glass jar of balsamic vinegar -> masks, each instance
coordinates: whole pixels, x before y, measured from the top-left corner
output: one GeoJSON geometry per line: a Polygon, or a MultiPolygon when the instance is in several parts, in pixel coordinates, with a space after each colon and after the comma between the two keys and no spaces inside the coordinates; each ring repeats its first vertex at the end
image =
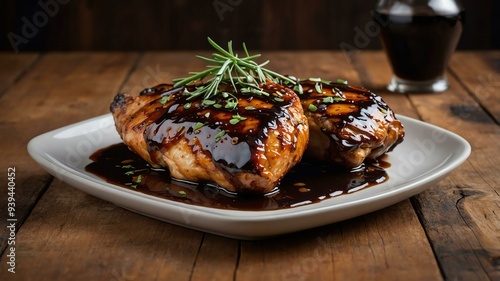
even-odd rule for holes
{"type": "Polygon", "coordinates": [[[419,92],[440,92],[448,89],[448,82],[446,76],[446,68],[457,45],[463,28],[464,20],[464,8],[458,0],[379,0],[376,5],[374,18],[380,26],[380,38],[394,74],[387,88],[391,91],[404,93],[419,92]]]}

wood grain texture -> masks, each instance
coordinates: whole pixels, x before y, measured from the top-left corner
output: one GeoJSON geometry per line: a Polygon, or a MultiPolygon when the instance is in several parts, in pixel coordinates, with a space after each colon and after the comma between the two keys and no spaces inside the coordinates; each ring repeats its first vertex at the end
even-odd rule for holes
{"type": "MultiPolygon", "coordinates": [[[[452,72],[467,89],[479,101],[481,106],[493,117],[497,124],[500,123],[500,51],[490,52],[484,53],[456,53],[452,58],[450,65],[452,72]]],[[[461,110],[466,110],[469,108],[464,108],[461,110]]]]}
{"type": "MultiPolygon", "coordinates": [[[[447,178],[434,187],[416,196],[414,203],[431,242],[444,276],[448,280],[496,280],[500,278],[498,264],[500,253],[500,229],[499,210],[500,205],[498,173],[499,159],[491,156],[497,154],[500,144],[499,139],[500,129],[491,118],[452,75],[450,75],[450,89],[442,93],[407,95],[423,120],[455,132],[468,140],[472,147],[472,153],[468,160],[447,178]]],[[[390,67],[387,63],[379,63],[378,68],[367,68],[366,75],[376,84],[386,84],[390,75],[390,67]]],[[[384,54],[378,53],[359,57],[367,65],[373,60],[381,61],[384,54]]],[[[479,64],[469,68],[477,70],[476,75],[486,77],[491,70],[479,64]]],[[[452,67],[458,77],[467,77],[468,71],[452,67]]],[[[472,64],[476,55],[470,55],[465,57],[472,64]]],[[[463,59],[466,54],[459,54],[463,59]]]]}
{"type": "Polygon", "coordinates": [[[433,257],[432,251],[424,232],[419,226],[418,220],[408,200],[376,212],[353,219],[323,227],[281,237],[260,241],[242,242],[241,256],[236,280],[254,280],[254,276],[261,276],[266,280],[441,280],[439,269],[433,257]]]}
{"type": "MultiPolygon", "coordinates": [[[[202,234],[145,217],[120,208],[112,204],[86,194],[56,180],[49,188],[16,236],[19,245],[16,255],[19,262],[16,269],[15,280],[62,280],[69,277],[73,280],[188,280],[199,248],[202,234]]],[[[3,281],[9,272],[1,271],[0,276],[3,281]]],[[[0,261],[5,264],[5,254],[0,261]]]]}
{"type": "Polygon", "coordinates": [[[25,53],[14,56],[10,53],[0,53],[0,98],[7,89],[28,70],[31,65],[37,59],[39,55],[34,53],[25,53]]]}
{"type": "MultiPolygon", "coordinates": [[[[26,149],[27,142],[34,137],[47,131],[104,113],[107,109],[101,98],[110,99],[117,90],[137,56],[130,54],[113,54],[105,53],[89,55],[84,53],[72,54],[57,54],[53,53],[44,55],[40,58],[16,84],[8,88],[0,100],[0,105],[3,109],[0,118],[0,166],[1,171],[7,171],[7,167],[16,167],[16,216],[18,229],[29,214],[40,196],[51,182],[52,178],[35,163],[29,156],[26,149]]],[[[7,235],[7,228],[1,227],[1,251],[5,250],[7,235]]],[[[0,195],[1,203],[6,207],[7,193],[3,191],[0,195]]],[[[0,175],[0,182],[5,183],[7,174],[3,172],[0,175]]],[[[7,212],[0,212],[1,221],[6,221],[7,212]]]]}
{"type": "MultiPolygon", "coordinates": [[[[258,274],[268,280],[364,280],[374,275],[379,280],[437,280],[441,278],[439,269],[433,258],[433,254],[424,232],[420,227],[417,217],[408,201],[372,214],[319,229],[319,231],[304,232],[261,242],[242,242],[241,256],[236,277],[242,280],[250,280],[258,274]],[[415,247],[420,251],[414,252],[415,247]],[[418,269],[415,264],[422,266],[418,269]]],[[[273,70],[303,78],[318,77],[328,80],[344,79],[355,85],[362,84],[361,77],[345,55],[340,52],[317,51],[304,53],[298,52],[266,52],[266,58],[271,59],[273,70]]],[[[365,67],[376,67],[375,63],[365,67]]],[[[402,110],[407,103],[401,103],[402,110]]]]}
{"type": "MultiPolygon", "coordinates": [[[[118,92],[126,92],[134,95],[144,88],[155,85],[203,68],[205,63],[193,58],[195,51],[176,52],[114,53],[46,53],[32,63],[26,64],[26,71],[8,86],[0,101],[3,111],[0,117],[0,161],[2,171],[12,165],[18,168],[17,188],[19,201],[18,217],[24,219],[15,237],[19,242],[17,272],[14,276],[1,267],[0,280],[99,280],[444,280],[499,280],[500,245],[498,161],[497,157],[499,128],[492,118],[492,113],[468,86],[470,73],[459,67],[451,67],[451,89],[441,94],[403,95],[389,93],[384,89],[391,72],[382,52],[360,52],[350,58],[341,52],[319,51],[266,51],[264,59],[271,59],[270,69],[303,78],[318,77],[334,80],[341,77],[353,84],[363,85],[380,94],[396,112],[438,125],[464,136],[472,145],[473,153],[467,161],[441,183],[417,196],[376,212],[345,221],[313,229],[258,241],[242,241],[211,235],[162,222],[139,215],[84,193],[47,174],[30,159],[25,150],[27,141],[34,136],[49,130],[107,112],[110,100],[118,92]]],[[[474,52],[471,61],[495,57],[495,52],[482,55],[474,52]]],[[[480,65],[470,65],[480,76],[490,73],[480,65]]],[[[0,263],[5,265],[8,259],[5,251],[1,254],[0,263]]],[[[6,233],[1,231],[2,249],[5,250],[6,233]]],[[[6,221],[5,212],[1,212],[0,221],[6,221]]],[[[0,182],[6,182],[2,172],[0,182]]],[[[6,193],[0,193],[3,203],[6,193]]]]}

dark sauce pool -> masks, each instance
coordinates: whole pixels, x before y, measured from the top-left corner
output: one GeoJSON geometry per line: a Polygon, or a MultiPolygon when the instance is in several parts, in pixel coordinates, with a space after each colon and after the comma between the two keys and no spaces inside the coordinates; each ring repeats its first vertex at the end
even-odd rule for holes
{"type": "Polygon", "coordinates": [[[381,23],[380,37],[393,68],[393,70],[397,77],[407,80],[420,81],[425,81],[435,79],[443,75],[454,50],[458,43],[463,29],[465,14],[463,11],[455,14],[429,15],[424,13],[411,15],[404,15],[392,14],[385,10],[381,10],[376,12],[374,17],[381,23]]]}
{"type": "Polygon", "coordinates": [[[263,196],[243,196],[230,193],[212,184],[195,183],[173,180],[167,170],[157,169],[152,169],[148,163],[131,151],[123,144],[118,144],[96,151],[90,158],[93,162],[86,166],[86,171],[94,174],[113,184],[129,189],[166,199],[196,205],[224,209],[257,211],[282,209],[316,203],[326,199],[349,193],[381,183],[387,180],[388,176],[384,169],[391,165],[382,158],[377,161],[364,164],[354,169],[349,170],[322,163],[304,160],[295,166],[282,180],[279,187],[275,191],[263,196]]]}

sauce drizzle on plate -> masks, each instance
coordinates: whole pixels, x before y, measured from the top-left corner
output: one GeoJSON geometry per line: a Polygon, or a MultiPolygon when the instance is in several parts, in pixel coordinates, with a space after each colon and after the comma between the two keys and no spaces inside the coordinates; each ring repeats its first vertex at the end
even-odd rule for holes
{"type": "Polygon", "coordinates": [[[382,157],[376,161],[365,163],[353,170],[305,159],[292,168],[274,191],[263,196],[238,195],[228,192],[221,188],[209,183],[195,183],[180,181],[171,178],[168,170],[158,169],[152,169],[148,163],[127,148],[124,144],[120,143],[98,150],[89,157],[93,162],[86,166],[85,170],[105,180],[109,183],[129,189],[166,199],[190,204],[221,209],[258,211],[284,209],[316,203],[326,199],[354,192],[386,181],[388,177],[385,169],[391,165],[382,157]]]}

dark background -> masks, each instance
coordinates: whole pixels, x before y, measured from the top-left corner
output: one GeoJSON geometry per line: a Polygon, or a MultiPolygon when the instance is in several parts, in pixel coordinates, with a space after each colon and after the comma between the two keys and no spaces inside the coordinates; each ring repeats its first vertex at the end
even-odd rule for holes
{"type": "MultiPolygon", "coordinates": [[[[368,49],[380,49],[380,42],[371,29],[372,15],[376,0],[309,0],[305,1],[267,0],[207,0],[203,1],[187,0],[128,0],[1,0],[0,21],[0,51],[105,50],[175,50],[182,49],[191,50],[208,49],[207,35],[221,43],[231,40],[238,46],[244,41],[250,49],[340,49],[345,48],[368,49]]],[[[500,48],[500,0],[462,0],[466,13],[465,28],[458,49],[493,49],[500,48]]]]}

